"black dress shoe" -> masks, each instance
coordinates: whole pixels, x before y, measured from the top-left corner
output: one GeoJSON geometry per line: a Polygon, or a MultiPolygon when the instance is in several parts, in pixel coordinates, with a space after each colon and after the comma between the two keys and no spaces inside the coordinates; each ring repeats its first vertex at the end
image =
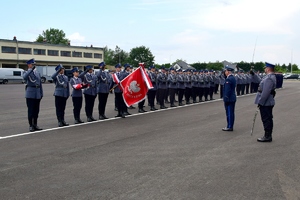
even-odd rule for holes
{"type": "Polygon", "coordinates": [[[105,118],[101,115],[99,115],[99,120],[104,120],[105,118]]]}
{"type": "Polygon", "coordinates": [[[173,104],[169,107],[177,107],[177,106],[173,104]]]}
{"type": "Polygon", "coordinates": [[[63,127],[64,126],[62,122],[60,120],[58,123],[58,127],[63,127]]]}
{"type": "Polygon", "coordinates": [[[82,121],[79,117],[78,122],[80,123],[84,123],[84,121],[82,121]]]}
{"type": "Polygon", "coordinates": [[[210,101],[214,100],[216,99],[211,98],[210,101]]]}
{"type": "Polygon", "coordinates": [[[205,99],[205,101],[210,101],[207,99],[205,99]]]}
{"type": "Polygon", "coordinates": [[[262,138],[258,138],[257,141],[260,142],[272,142],[272,137],[267,137],[263,136],[262,138]]]}
{"type": "Polygon", "coordinates": [[[151,106],[150,111],[155,111],[155,109],[156,108],[152,107],[151,106]]]}
{"type": "Polygon", "coordinates": [[[190,104],[191,104],[188,100],[186,103],[187,105],[190,104]]]}
{"type": "Polygon", "coordinates": [[[60,121],[62,122],[63,126],[69,126],[68,122],[67,124],[64,120],[60,121]]]}
{"type": "Polygon", "coordinates": [[[123,118],[125,118],[125,113],[122,113],[121,116],[123,118]]]}
{"type": "Polygon", "coordinates": [[[36,125],[33,125],[34,130],[37,131],[43,130],[43,129],[36,125]]]}
{"type": "Polygon", "coordinates": [[[143,109],[139,109],[138,112],[140,113],[144,113],[143,109]]]}
{"type": "Polygon", "coordinates": [[[34,132],[35,130],[36,129],[32,126],[30,126],[29,129],[30,132],[34,132]]]}
{"type": "Polygon", "coordinates": [[[93,117],[93,116],[90,116],[90,119],[93,121],[98,121],[94,118],[93,117]]]}
{"type": "Polygon", "coordinates": [[[181,103],[179,103],[179,106],[183,106],[183,104],[181,103]]]}
{"type": "Polygon", "coordinates": [[[205,102],[202,100],[202,99],[198,101],[200,102],[205,102]]]}
{"type": "Polygon", "coordinates": [[[121,116],[123,115],[119,114],[114,117],[123,117],[121,116]]]}
{"type": "Polygon", "coordinates": [[[87,117],[87,122],[92,122],[93,120],[89,117],[87,117]]]}
{"type": "Polygon", "coordinates": [[[116,106],[114,110],[117,111],[118,111],[118,108],[116,106]]]}
{"type": "Polygon", "coordinates": [[[126,111],[122,113],[125,115],[130,115],[132,114],[126,111]]]}
{"type": "Polygon", "coordinates": [[[222,128],[223,131],[233,131],[233,129],[231,128],[222,128]]]}
{"type": "Polygon", "coordinates": [[[106,117],[103,113],[102,117],[105,119],[108,119],[108,117],[106,117]]]}
{"type": "Polygon", "coordinates": [[[131,105],[131,106],[127,108],[131,109],[135,109],[135,107],[131,105]]]}
{"type": "Polygon", "coordinates": [[[144,112],[146,112],[148,111],[142,108],[143,113],[144,112]]]}
{"type": "Polygon", "coordinates": [[[197,103],[197,101],[193,101],[193,103],[197,103]]]}

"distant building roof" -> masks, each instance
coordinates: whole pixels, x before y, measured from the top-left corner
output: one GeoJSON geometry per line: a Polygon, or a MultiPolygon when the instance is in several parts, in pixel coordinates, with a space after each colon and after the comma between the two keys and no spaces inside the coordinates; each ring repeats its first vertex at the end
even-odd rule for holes
{"type": "Polygon", "coordinates": [[[172,67],[176,69],[176,70],[179,69],[195,69],[195,68],[186,63],[187,62],[181,61],[177,61],[172,67]]]}
{"type": "Polygon", "coordinates": [[[225,69],[226,64],[227,65],[232,68],[235,70],[233,71],[237,71],[238,70],[237,65],[237,64],[229,62],[225,60],[222,62],[225,69]]]}

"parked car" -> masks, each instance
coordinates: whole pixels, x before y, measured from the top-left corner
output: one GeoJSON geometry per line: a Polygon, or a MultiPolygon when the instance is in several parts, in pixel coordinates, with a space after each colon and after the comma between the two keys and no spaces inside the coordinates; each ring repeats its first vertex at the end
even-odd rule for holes
{"type": "Polygon", "coordinates": [[[297,74],[290,74],[283,77],[285,79],[299,79],[299,75],[297,74]]]}
{"type": "Polygon", "coordinates": [[[22,76],[24,72],[24,70],[19,68],[0,68],[0,83],[4,84],[11,83],[24,83],[23,77],[22,76]]]}

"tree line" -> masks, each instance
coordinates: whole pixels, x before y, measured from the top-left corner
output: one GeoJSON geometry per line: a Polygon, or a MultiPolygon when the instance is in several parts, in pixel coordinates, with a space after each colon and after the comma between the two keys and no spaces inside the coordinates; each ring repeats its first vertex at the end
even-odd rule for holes
{"type": "MultiPolygon", "coordinates": [[[[107,47],[107,46],[103,48],[104,54],[104,60],[107,65],[111,65],[113,66],[118,63],[129,63],[134,67],[138,67],[139,62],[144,62],[148,66],[153,65],[158,69],[162,64],[167,68],[169,68],[179,61],[183,61],[182,59],[178,59],[173,63],[167,63],[159,64],[155,63],[155,57],[149,48],[144,46],[135,47],[130,50],[130,53],[123,50],[117,45],[114,50],[107,47]]],[[[46,42],[52,44],[57,44],[70,45],[70,40],[66,36],[63,30],[51,28],[45,31],[37,37],[36,41],[41,43],[46,42]]],[[[202,69],[215,70],[222,70],[224,67],[222,62],[217,61],[215,62],[200,62],[188,64],[198,70],[202,69]]],[[[238,69],[242,69],[245,71],[255,70],[256,71],[264,71],[264,62],[258,62],[254,63],[241,61],[241,62],[236,63],[238,69]]],[[[288,65],[282,64],[276,64],[275,70],[278,72],[290,72],[292,67],[292,72],[299,71],[298,65],[289,63],[288,65]]]]}

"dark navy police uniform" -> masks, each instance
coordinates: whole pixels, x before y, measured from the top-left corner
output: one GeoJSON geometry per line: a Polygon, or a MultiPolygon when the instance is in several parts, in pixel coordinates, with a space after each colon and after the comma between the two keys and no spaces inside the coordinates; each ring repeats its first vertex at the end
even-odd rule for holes
{"type": "MultiPolygon", "coordinates": [[[[236,81],[235,77],[231,74],[229,74],[225,80],[223,91],[223,99],[226,112],[227,122],[227,127],[226,127],[221,130],[225,131],[233,131],[233,129],[235,118],[235,112],[236,94],[236,81]]],[[[228,66],[225,67],[227,71],[234,71],[234,69],[228,66]]]]}

